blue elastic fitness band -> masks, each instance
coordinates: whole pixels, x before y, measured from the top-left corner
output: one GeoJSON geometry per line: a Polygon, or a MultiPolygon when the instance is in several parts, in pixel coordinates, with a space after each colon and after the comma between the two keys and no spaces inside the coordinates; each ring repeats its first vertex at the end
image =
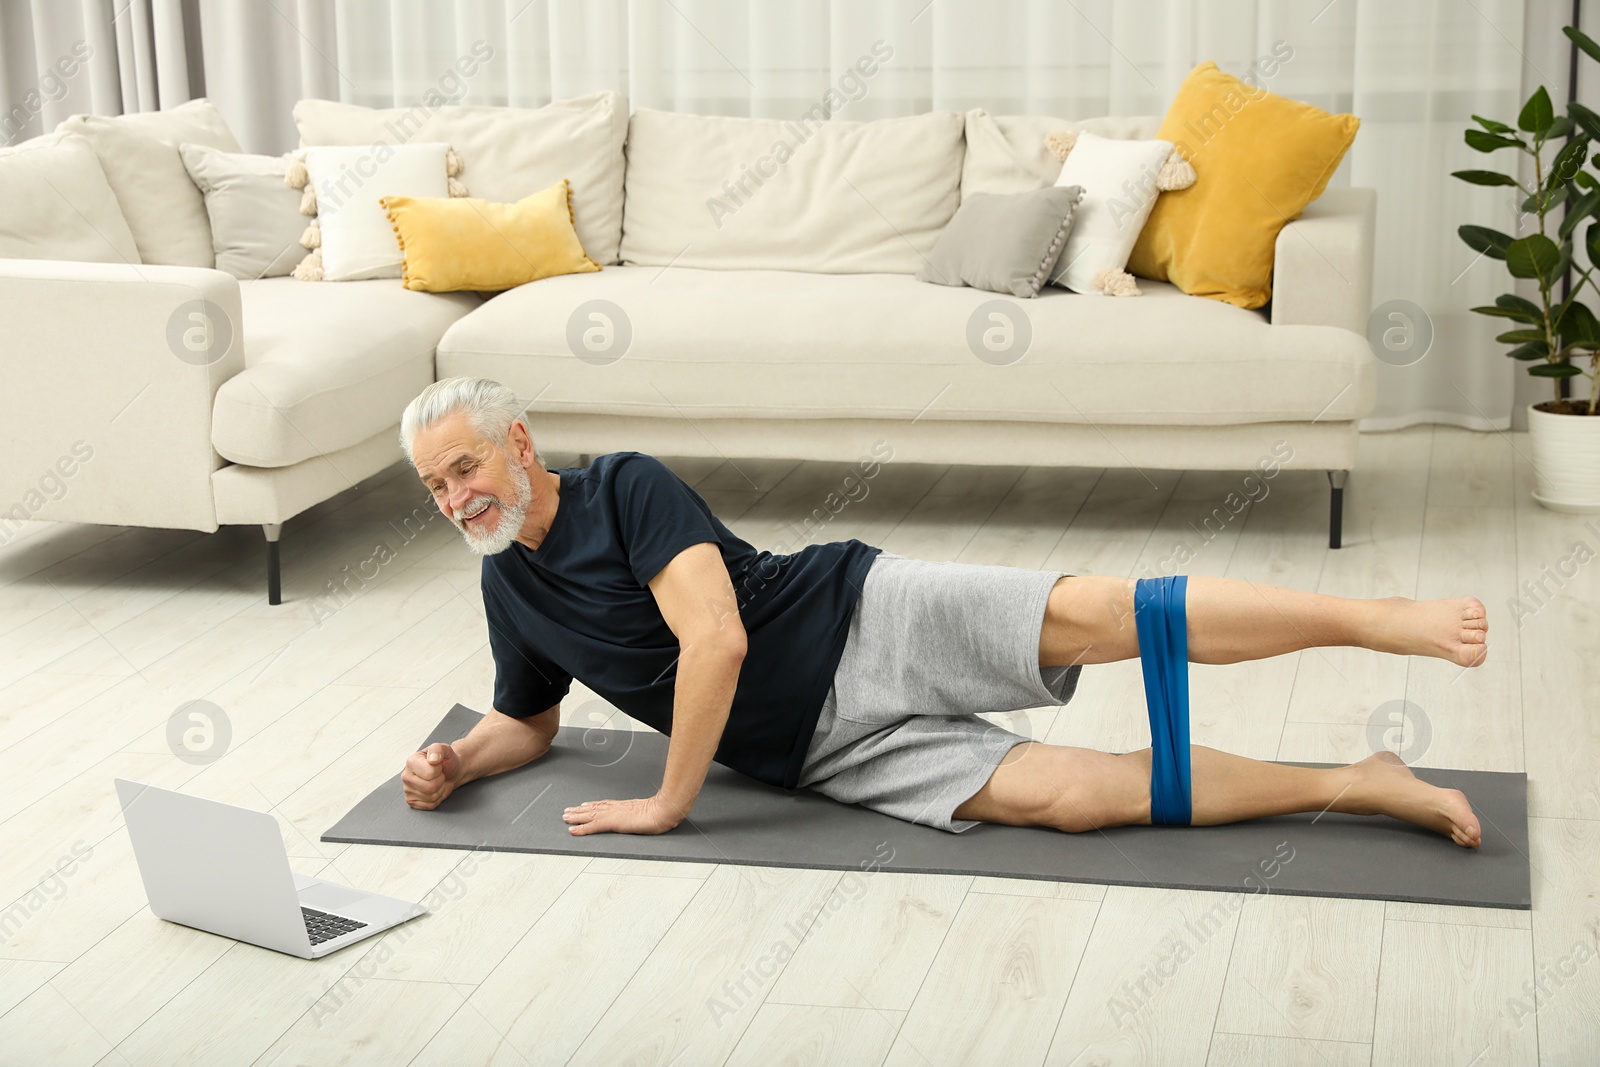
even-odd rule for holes
{"type": "Polygon", "coordinates": [[[1137,580],[1134,595],[1135,617],[1151,732],[1152,763],[1151,786],[1151,820],[1154,825],[1191,825],[1192,801],[1190,766],[1188,668],[1186,624],[1186,575],[1137,580]]]}

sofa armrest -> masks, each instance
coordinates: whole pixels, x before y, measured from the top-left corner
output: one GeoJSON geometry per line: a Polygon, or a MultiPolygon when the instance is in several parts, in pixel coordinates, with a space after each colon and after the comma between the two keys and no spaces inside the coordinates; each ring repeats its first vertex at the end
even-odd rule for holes
{"type": "Polygon", "coordinates": [[[16,520],[33,519],[208,530],[217,529],[210,474],[223,463],[211,446],[212,402],[219,385],[243,369],[243,327],[238,281],[222,271],[185,267],[0,259],[0,305],[6,309],[6,335],[0,354],[0,443],[7,461],[0,465],[0,545],[21,532],[16,520]]]}
{"type": "Polygon", "coordinates": [[[1333,325],[1364,334],[1371,306],[1376,204],[1376,191],[1368,188],[1329,189],[1295,220],[1282,227],[1276,242],[1271,318],[1272,325],[1333,325]]]}

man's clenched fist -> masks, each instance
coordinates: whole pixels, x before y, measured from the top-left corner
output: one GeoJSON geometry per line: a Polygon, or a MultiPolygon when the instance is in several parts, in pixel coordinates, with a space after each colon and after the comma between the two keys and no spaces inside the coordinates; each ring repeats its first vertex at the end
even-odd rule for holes
{"type": "Polygon", "coordinates": [[[436,743],[411,755],[408,759],[402,774],[402,782],[407,803],[415,809],[432,810],[448,797],[461,780],[461,762],[449,743],[436,743]]]}

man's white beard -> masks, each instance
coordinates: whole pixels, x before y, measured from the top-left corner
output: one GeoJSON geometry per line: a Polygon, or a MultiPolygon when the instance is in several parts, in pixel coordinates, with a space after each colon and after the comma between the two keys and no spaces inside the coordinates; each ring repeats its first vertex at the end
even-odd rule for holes
{"type": "Polygon", "coordinates": [[[511,475],[517,494],[515,501],[509,503],[493,496],[479,496],[470,500],[464,508],[455,510],[453,518],[471,550],[481,555],[491,555],[506,551],[515,540],[525,520],[532,495],[531,480],[526,469],[513,462],[511,466],[511,475]],[[483,530],[465,523],[463,516],[471,513],[482,501],[492,501],[498,508],[497,522],[492,530],[483,530]]]}

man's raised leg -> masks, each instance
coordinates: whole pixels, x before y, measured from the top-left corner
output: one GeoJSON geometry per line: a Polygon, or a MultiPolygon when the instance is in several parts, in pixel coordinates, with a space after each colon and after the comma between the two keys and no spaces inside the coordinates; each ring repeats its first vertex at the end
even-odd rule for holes
{"type": "MultiPolygon", "coordinates": [[[[1275,815],[1327,811],[1364,815],[1383,814],[1438,831],[1466,848],[1481,844],[1480,825],[1463,793],[1422,782],[1394,753],[1382,752],[1349,766],[1324,769],[1283,766],[1196,745],[1191,746],[1192,825],[1213,825],[1275,815]]],[[[1040,825],[1075,833],[1117,825],[1150,825],[1150,749],[1118,755],[1080,748],[1023,741],[1012,747],[983,788],[956,809],[954,817],[1013,825],[1040,825]]]]}
{"type": "MultiPolygon", "coordinates": [[[[1441,657],[1463,666],[1476,666],[1486,655],[1487,620],[1483,603],[1474,597],[1419,601],[1401,597],[1374,599],[1343,598],[1233,578],[1188,575],[1186,597],[1189,661],[1216,665],[1265,658],[1316,646],[1359,646],[1391,654],[1441,657]]],[[[1135,657],[1140,654],[1132,604],[1136,579],[1071,575],[1058,580],[1049,598],[1040,639],[1040,666],[1103,663],[1135,657]]]]}

